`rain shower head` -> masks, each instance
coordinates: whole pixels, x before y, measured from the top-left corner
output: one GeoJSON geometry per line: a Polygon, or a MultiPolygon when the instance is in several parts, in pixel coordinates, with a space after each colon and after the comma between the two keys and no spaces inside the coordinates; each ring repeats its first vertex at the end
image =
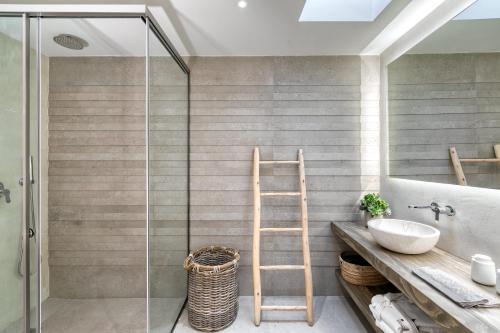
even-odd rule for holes
{"type": "Polygon", "coordinates": [[[87,41],[79,37],[69,34],[59,34],[53,38],[54,42],[55,42],[61,46],[69,49],[76,50],[81,50],[89,45],[87,41]]]}

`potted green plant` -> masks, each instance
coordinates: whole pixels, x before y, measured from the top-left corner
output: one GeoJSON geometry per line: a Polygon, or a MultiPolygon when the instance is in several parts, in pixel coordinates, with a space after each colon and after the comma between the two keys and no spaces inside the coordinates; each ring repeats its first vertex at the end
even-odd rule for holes
{"type": "Polygon", "coordinates": [[[364,214],[364,223],[366,227],[368,221],[373,218],[382,218],[383,216],[387,216],[391,215],[391,211],[387,202],[377,193],[369,193],[362,198],[360,202],[360,210],[362,210],[364,214]]]}

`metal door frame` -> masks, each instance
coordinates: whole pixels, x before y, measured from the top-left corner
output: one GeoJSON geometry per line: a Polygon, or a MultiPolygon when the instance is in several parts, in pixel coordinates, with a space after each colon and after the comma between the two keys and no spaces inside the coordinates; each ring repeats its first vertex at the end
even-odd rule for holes
{"type": "MultiPolygon", "coordinates": [[[[22,17],[22,138],[22,165],[23,185],[22,196],[23,200],[22,219],[22,229],[24,241],[24,249],[23,258],[25,271],[23,285],[23,327],[25,333],[29,333],[31,326],[30,314],[31,310],[30,259],[30,226],[29,222],[31,207],[30,199],[32,186],[28,186],[30,177],[30,158],[31,154],[30,143],[30,109],[31,79],[30,70],[31,57],[30,18],[37,18],[36,49],[36,100],[36,123],[38,134],[37,150],[38,154],[38,167],[36,171],[38,175],[38,215],[35,238],[36,242],[36,278],[37,284],[36,331],[40,333],[41,329],[41,247],[41,200],[42,196],[41,189],[41,141],[40,120],[42,119],[41,110],[41,43],[40,38],[41,18],[141,18],[145,23],[145,29],[146,35],[145,44],[146,108],[146,125],[149,120],[149,56],[149,33],[153,32],[187,77],[187,105],[188,109],[187,134],[188,139],[187,188],[188,193],[187,204],[187,255],[190,247],[190,109],[190,69],[146,6],[143,11],[117,12],[37,12],[22,11],[16,12],[0,12],[0,16],[9,16],[22,17]]],[[[148,128],[146,128],[146,189],[147,197],[146,201],[147,259],[146,265],[147,301],[147,332],[149,332],[149,279],[150,271],[149,228],[150,224],[149,209],[149,135],[148,128]]],[[[180,312],[173,327],[178,323],[180,312]]]]}

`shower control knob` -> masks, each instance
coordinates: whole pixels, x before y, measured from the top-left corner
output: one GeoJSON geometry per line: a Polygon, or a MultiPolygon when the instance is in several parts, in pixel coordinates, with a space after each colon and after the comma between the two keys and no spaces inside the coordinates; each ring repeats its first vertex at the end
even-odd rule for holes
{"type": "Polygon", "coordinates": [[[0,182],[0,197],[2,196],[6,197],[5,198],[6,203],[10,203],[11,201],[10,194],[10,190],[4,187],[3,183],[0,182]]]}

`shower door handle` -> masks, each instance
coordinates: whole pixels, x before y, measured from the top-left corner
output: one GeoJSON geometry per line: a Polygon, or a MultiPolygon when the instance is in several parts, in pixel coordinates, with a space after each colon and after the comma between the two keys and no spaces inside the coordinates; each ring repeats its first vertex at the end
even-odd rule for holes
{"type": "MultiPolygon", "coordinates": [[[[31,184],[34,184],[35,182],[34,178],[33,161],[33,156],[30,156],[29,165],[30,180],[31,184]]],[[[22,186],[23,186],[24,182],[24,180],[25,179],[21,178],[19,180],[19,185],[22,186]]]]}
{"type": "Polygon", "coordinates": [[[10,203],[11,202],[10,195],[10,190],[9,190],[5,188],[3,183],[0,182],[0,197],[3,196],[5,197],[6,203],[10,203]]]}

